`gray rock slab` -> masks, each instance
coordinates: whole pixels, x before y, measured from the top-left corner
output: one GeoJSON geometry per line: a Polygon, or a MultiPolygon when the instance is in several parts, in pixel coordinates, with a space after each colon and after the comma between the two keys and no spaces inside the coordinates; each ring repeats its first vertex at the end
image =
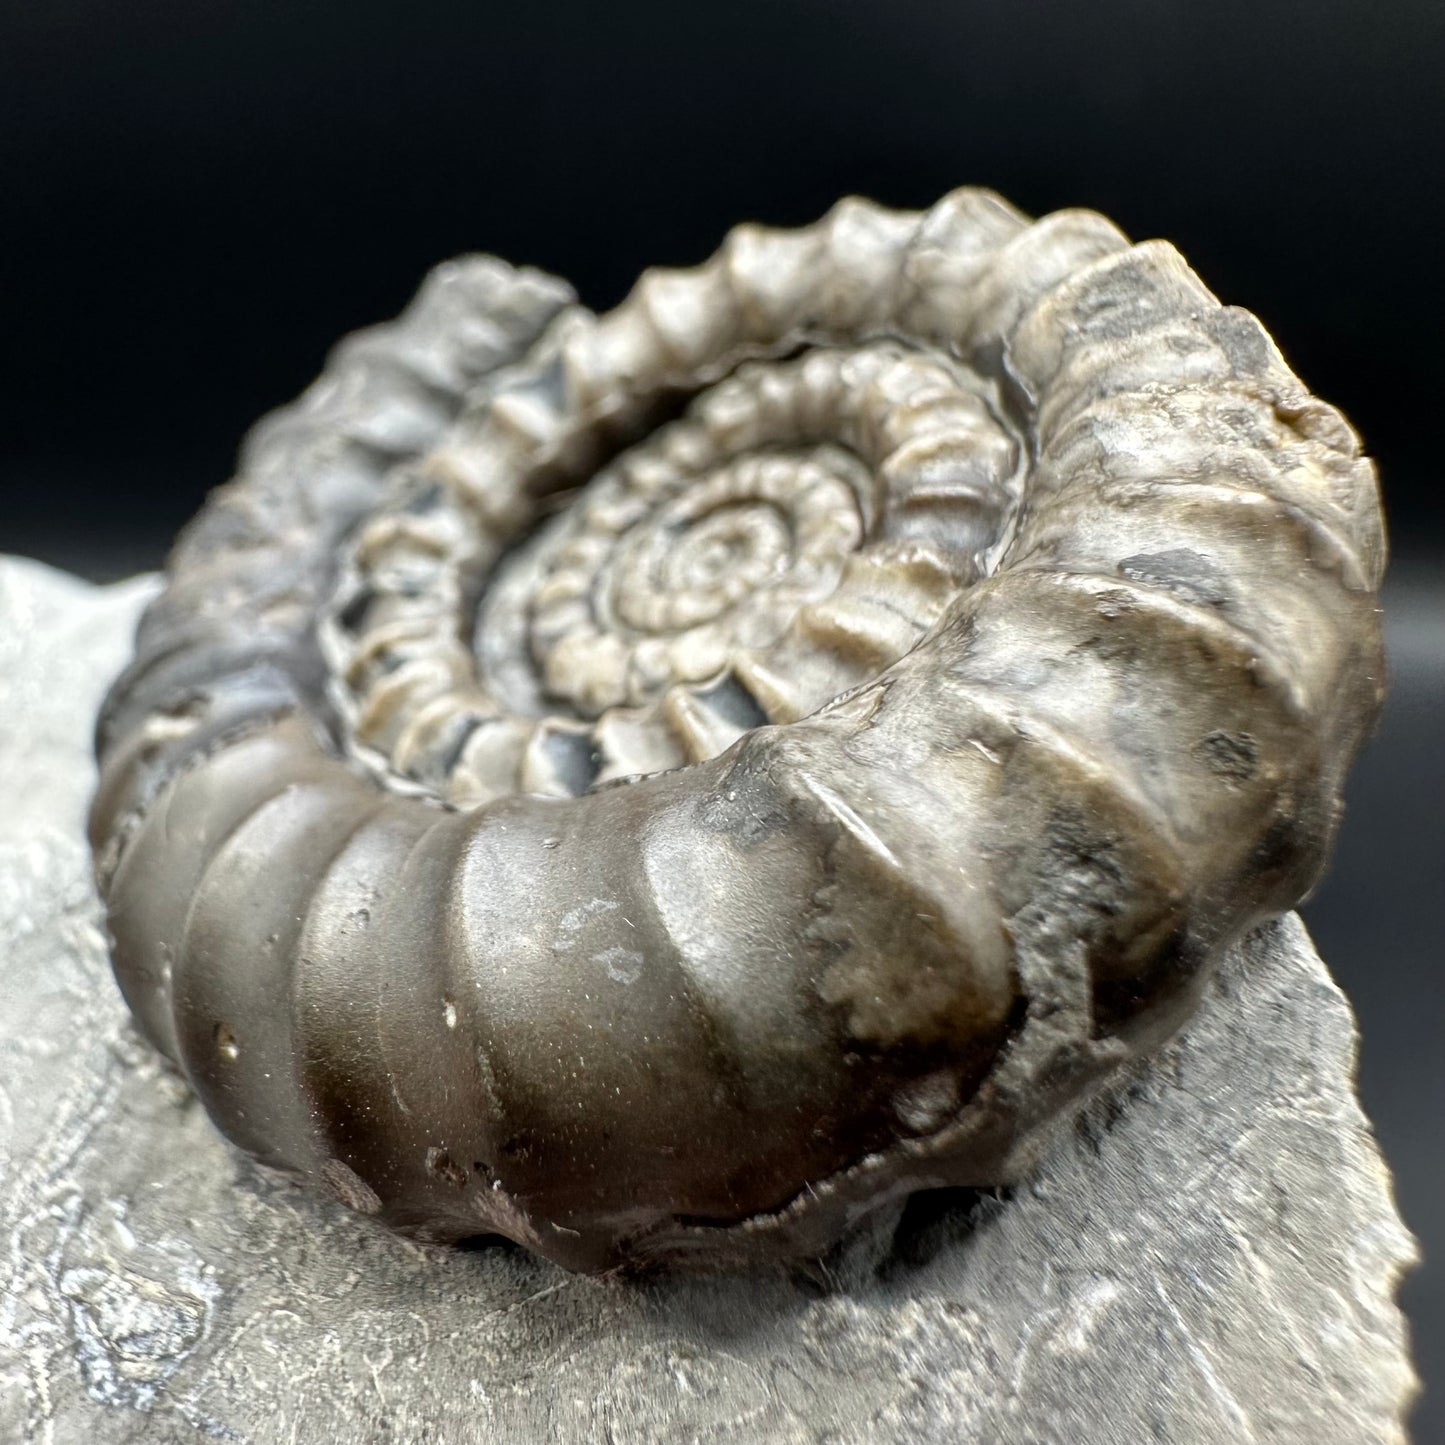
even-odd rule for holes
{"type": "Polygon", "coordinates": [[[1059,1131],[1033,1181],[1006,1194],[916,1200],[893,1234],[862,1239],[807,1279],[741,1278],[624,1284],[570,1277],[506,1244],[454,1252],[399,1240],[255,1165],[223,1143],[178,1077],[138,1040],[111,980],[81,825],[92,775],[88,732],[102,690],[122,662],[151,578],[99,590],[32,562],[0,560],[0,1441],[27,1442],[528,1442],[532,1441],[1063,1442],[1382,1442],[1403,1440],[1402,1418],[1416,1387],[1394,1288],[1415,1252],[1354,1089],[1353,1015],[1294,916],[1257,933],[1228,959],[1182,1034],[1059,1131]]]}

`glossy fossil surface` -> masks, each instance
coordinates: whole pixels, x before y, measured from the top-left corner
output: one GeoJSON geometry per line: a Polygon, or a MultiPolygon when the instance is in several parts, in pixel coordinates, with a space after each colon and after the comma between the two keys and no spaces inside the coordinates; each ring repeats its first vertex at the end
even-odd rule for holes
{"type": "Polygon", "coordinates": [[[343,343],[312,390],[251,434],[238,472],[184,535],[99,727],[103,775],[91,821],[121,987],[148,1036],[181,1065],[224,1132],[262,1158],[307,1175],[357,1210],[438,1239],[498,1231],[576,1269],[776,1258],[816,1252],[873,1206],[923,1186],[1002,1183],[1026,1168],[1041,1130],[1118,1063],[1177,1025],[1217,952],[1307,891],[1328,851],[1341,777],[1379,703],[1375,598],[1384,550],[1373,473],[1339,414],[1307,395],[1253,317],[1217,302],[1166,244],[1132,245],[1101,216],[1069,211],[1031,223],[990,193],[960,190],[922,214],[851,201],[796,233],[743,227],[701,268],[647,273],[623,306],[597,318],[555,280],[483,257],[440,268],[402,319],[343,343]]]}

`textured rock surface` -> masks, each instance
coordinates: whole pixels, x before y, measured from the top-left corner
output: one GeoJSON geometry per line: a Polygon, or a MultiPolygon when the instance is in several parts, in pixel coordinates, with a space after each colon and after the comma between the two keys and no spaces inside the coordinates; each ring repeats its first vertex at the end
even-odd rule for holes
{"type": "Polygon", "coordinates": [[[0,1438],[28,1442],[697,1440],[1054,1442],[1099,1440],[1377,1442],[1401,1439],[1400,1414],[1415,1387],[1393,1285],[1414,1253],[1352,1086],[1354,1039],[1350,1011],[1294,918],[1256,936],[1227,962],[1184,1032],[1056,1137],[1033,1183],[1005,1199],[916,1202],[892,1244],[860,1242],[812,1281],[733,1279],[619,1287],[569,1276],[508,1245],[453,1254],[391,1236],[263,1171],[220,1140],[187,1088],[136,1038],[109,975],[80,824],[91,780],[89,721],[153,584],[145,579],[101,592],[28,562],[0,562],[0,1379],[0,1438]]]}

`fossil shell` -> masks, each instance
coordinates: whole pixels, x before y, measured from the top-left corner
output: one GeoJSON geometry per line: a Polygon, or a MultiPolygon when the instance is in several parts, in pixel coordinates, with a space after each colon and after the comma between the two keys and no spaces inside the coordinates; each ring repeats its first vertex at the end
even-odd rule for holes
{"type": "Polygon", "coordinates": [[[742,226],[698,269],[649,271],[620,308],[595,317],[557,280],[482,257],[442,266],[399,320],[348,339],[307,394],[251,433],[239,471],[184,534],[98,727],[103,773],[91,823],[119,981],[143,1031],[184,1070],[221,1129],[264,1160],[303,1174],[353,1208],[434,1240],[498,1232],[574,1269],[781,1259],[818,1252],[868,1210],[922,1187],[1004,1183],[1026,1169],[1040,1132],[1113,1067],[1175,1027],[1220,949],[1307,892],[1328,851],[1342,775],[1378,708],[1381,669],[1375,598],[1385,554],[1374,474],[1341,416],[1305,393],[1253,316],[1219,304],[1167,244],[1133,245],[1101,216],[1069,210],[1032,223],[991,193],[962,189],[921,214],[851,200],[797,232],[742,226]]]}

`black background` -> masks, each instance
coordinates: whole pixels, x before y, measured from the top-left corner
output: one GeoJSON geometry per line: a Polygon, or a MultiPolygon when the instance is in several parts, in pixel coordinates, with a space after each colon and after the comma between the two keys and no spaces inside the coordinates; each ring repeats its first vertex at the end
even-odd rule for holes
{"type": "MultiPolygon", "coordinates": [[[[1397,564],[1386,600],[1397,685],[1382,735],[1357,772],[1334,873],[1306,914],[1362,1017],[1362,1093],[1397,1171],[1402,1205],[1431,1255],[1443,1248],[1440,889],[1445,883],[1440,717],[1445,704],[1445,512],[1436,493],[1442,387],[1442,116],[1445,10],[1438,1],[1000,0],[741,0],[728,4],[339,4],[47,0],[0,9],[0,549],[33,554],[100,579],[159,563],[169,538],[227,471],[241,433],[259,413],[299,392],[341,333],[399,310],[426,268],[451,253],[483,248],[565,274],[595,307],[617,301],[643,264],[699,261],[738,218],[806,223],[846,191],[919,207],[961,182],[991,185],[1031,212],[1081,204],[1107,212],[1135,237],[1169,236],[1219,295],[1258,313],[1309,386],[1347,411],[1380,461],[1397,564]]],[[[1404,1288],[1426,1376],[1445,1352],[1440,1272],[1427,1269],[1404,1288]]],[[[1420,1441],[1445,1439],[1441,1401],[1427,1397],[1415,1421],[1420,1441]]]]}

